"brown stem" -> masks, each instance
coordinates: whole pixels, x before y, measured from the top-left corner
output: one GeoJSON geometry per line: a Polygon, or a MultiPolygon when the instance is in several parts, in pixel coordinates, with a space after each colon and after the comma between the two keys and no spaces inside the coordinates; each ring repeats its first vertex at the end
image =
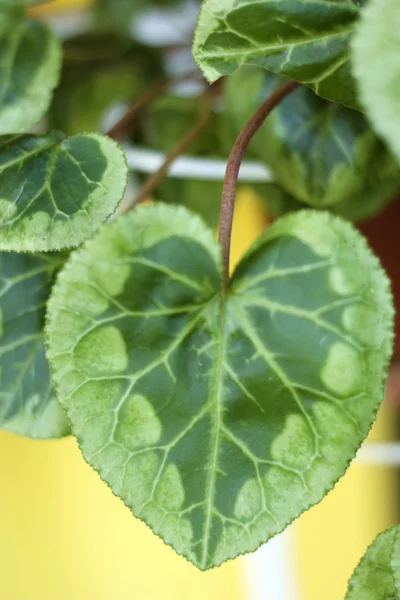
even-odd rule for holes
{"type": "Polygon", "coordinates": [[[179,156],[186,151],[207,124],[211,115],[211,108],[209,103],[206,103],[203,113],[200,117],[180,140],[176,144],[167,155],[165,160],[158,170],[153,173],[138,192],[133,205],[131,204],[125,207],[122,212],[127,212],[139,203],[140,203],[149,198],[160,183],[167,175],[170,167],[179,156]]]}
{"type": "Polygon", "coordinates": [[[228,160],[224,181],[222,196],[219,229],[219,242],[222,248],[222,252],[224,272],[224,289],[228,290],[229,280],[230,249],[236,190],[240,167],[246,150],[251,140],[272,110],[288,95],[300,85],[297,81],[290,80],[277,89],[257,110],[256,112],[246,124],[236,140],[228,160]]]}
{"type": "Polygon", "coordinates": [[[116,140],[125,134],[130,124],[139,111],[165,91],[170,87],[179,83],[202,76],[199,70],[191,70],[175,77],[164,78],[157,82],[151,87],[127,110],[123,116],[106,134],[111,138],[116,140]]]}

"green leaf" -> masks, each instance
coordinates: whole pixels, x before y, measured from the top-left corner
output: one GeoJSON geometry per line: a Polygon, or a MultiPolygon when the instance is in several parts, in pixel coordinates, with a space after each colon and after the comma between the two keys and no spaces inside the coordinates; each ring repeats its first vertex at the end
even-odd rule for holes
{"type": "Polygon", "coordinates": [[[50,124],[56,129],[60,129],[70,136],[86,131],[104,130],[105,119],[107,112],[117,105],[133,103],[159,78],[163,75],[160,57],[158,51],[125,38],[91,32],[68,40],[64,43],[64,65],[60,83],[55,92],[50,110],[50,124]]]}
{"type": "Polygon", "coordinates": [[[69,428],[64,412],[55,397],[48,363],[45,357],[44,336],[44,326],[45,308],[55,273],[66,259],[61,255],[23,255],[15,253],[0,253],[0,369],[1,377],[0,406],[0,427],[19,434],[37,438],[54,438],[69,434],[69,428]]]}
{"type": "Polygon", "coordinates": [[[400,600],[400,526],[394,526],[377,536],[356,569],[349,583],[349,588],[345,600],[400,600]]]}
{"type": "Polygon", "coordinates": [[[53,132],[46,135],[3,136],[0,140],[0,249],[16,251],[47,251],[76,246],[92,235],[115,209],[123,195],[127,179],[127,169],[125,157],[119,146],[109,138],[94,134],[81,135],[66,139],[60,132],[53,132]]]}
{"type": "MultiPolygon", "coordinates": [[[[354,214],[369,214],[371,207],[383,205],[392,197],[400,184],[400,169],[392,155],[377,136],[361,113],[338,104],[321,99],[306,87],[301,87],[281,103],[268,118],[254,139],[253,152],[271,168],[277,181],[284,189],[298,200],[317,208],[333,207],[340,203],[350,208],[355,205],[354,214]]],[[[247,120],[255,111],[258,105],[278,87],[281,79],[260,69],[248,67],[239,70],[227,79],[225,94],[225,108],[238,133],[247,120]],[[237,90],[247,90],[247,104],[245,100],[245,93],[237,90]]]]}
{"type": "Polygon", "coordinates": [[[58,83],[61,61],[61,52],[60,43],[52,32],[46,25],[30,19],[23,19],[23,13],[19,6],[14,7],[0,6],[0,53],[1,57],[0,78],[0,135],[10,133],[22,133],[32,128],[40,119],[46,111],[50,103],[53,90],[58,83]]]}
{"type": "Polygon", "coordinates": [[[242,65],[257,65],[275,73],[290,77],[308,85],[320,96],[356,108],[358,104],[351,73],[349,43],[359,15],[359,8],[349,0],[204,0],[198,21],[194,42],[194,57],[208,80],[212,82],[222,75],[230,74],[242,65]]]}
{"type": "Polygon", "coordinates": [[[399,26],[400,14],[399,3],[395,0],[371,0],[363,12],[363,17],[353,44],[354,50],[353,54],[354,72],[359,83],[360,100],[364,106],[377,132],[382,135],[400,162],[400,30],[399,26]]]}
{"type": "Polygon", "coordinates": [[[320,501],[345,470],[370,427],[383,394],[383,384],[392,345],[393,310],[387,278],[361,236],[348,223],[324,213],[305,211],[277,221],[255,244],[234,273],[227,296],[222,293],[221,254],[212,232],[186,209],[161,205],[140,208],[104,227],[98,236],[76,252],[61,274],[49,302],[47,334],[48,353],[59,398],[70,419],[85,458],[132,510],[169,544],[203,570],[252,550],[280,531],[309,506],[320,501]]]}

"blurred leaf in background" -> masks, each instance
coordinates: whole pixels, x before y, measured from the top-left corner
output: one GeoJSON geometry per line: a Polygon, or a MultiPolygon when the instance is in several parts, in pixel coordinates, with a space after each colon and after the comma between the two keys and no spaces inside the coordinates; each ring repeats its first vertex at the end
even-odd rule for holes
{"type": "Polygon", "coordinates": [[[104,130],[104,119],[113,107],[131,104],[146,91],[153,82],[161,77],[163,72],[161,59],[157,50],[148,47],[123,36],[121,37],[110,34],[92,32],[69,39],[64,43],[64,63],[61,81],[54,96],[50,112],[51,127],[64,130],[68,135],[89,131],[104,130]]]}

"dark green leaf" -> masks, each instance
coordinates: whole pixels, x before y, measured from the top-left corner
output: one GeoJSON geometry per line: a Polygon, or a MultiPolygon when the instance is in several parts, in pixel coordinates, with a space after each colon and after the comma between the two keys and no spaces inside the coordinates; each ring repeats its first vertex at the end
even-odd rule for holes
{"type": "Polygon", "coordinates": [[[61,437],[69,433],[69,428],[63,411],[56,399],[52,384],[50,370],[45,356],[44,339],[44,320],[46,304],[55,272],[64,262],[62,255],[24,255],[13,253],[0,253],[0,314],[1,318],[0,337],[0,366],[1,380],[0,403],[0,427],[19,434],[37,438],[61,437]]]}
{"type": "MultiPolygon", "coordinates": [[[[284,189],[298,200],[318,208],[325,207],[335,210],[334,206],[339,204],[348,206],[351,213],[354,204],[354,217],[367,215],[372,210],[389,201],[400,184],[400,170],[391,154],[378,138],[361,113],[338,104],[323,100],[306,87],[302,87],[287,98],[275,109],[261,128],[254,141],[253,150],[272,170],[277,181],[284,189]]],[[[248,67],[240,70],[228,78],[225,96],[225,107],[238,132],[260,103],[274,91],[281,79],[258,69],[248,67]],[[244,93],[238,94],[237,89],[246,90],[251,101],[245,102],[244,93]]]]}
{"type": "Polygon", "coordinates": [[[293,78],[312,87],[317,94],[327,99],[339,102],[352,107],[358,107],[350,65],[350,40],[359,15],[359,8],[349,0],[204,0],[197,25],[194,44],[194,56],[207,79],[211,82],[234,71],[242,65],[257,65],[273,72],[293,78]]]}
{"type": "Polygon", "coordinates": [[[186,209],[162,205],[140,208],[104,227],[96,238],[77,251],[60,276],[48,305],[48,352],[60,401],[66,410],[85,457],[126,504],[173,548],[203,570],[258,547],[310,506],[318,502],[343,473],[368,432],[383,395],[383,386],[392,345],[393,311],[388,281],[363,239],[349,224],[326,213],[304,211],[277,221],[254,245],[234,273],[227,296],[222,293],[221,253],[211,231],[186,209]]]}
{"type": "Polygon", "coordinates": [[[33,20],[23,18],[23,14],[18,7],[10,8],[0,5],[0,53],[1,57],[0,78],[0,134],[13,133],[21,133],[28,130],[37,123],[46,111],[51,100],[52,93],[58,81],[61,62],[60,44],[49,28],[43,24],[33,20]]]}
{"type": "Polygon", "coordinates": [[[364,12],[357,35],[354,41],[354,71],[359,83],[360,100],[364,106],[377,132],[383,136],[400,162],[400,26],[400,6],[397,0],[370,0],[364,12]]]}
{"type": "Polygon", "coordinates": [[[125,157],[119,146],[108,138],[95,134],[86,134],[66,139],[59,131],[41,136],[26,135],[20,136],[5,136],[0,139],[0,249],[18,251],[42,251],[57,250],[78,245],[85,239],[91,236],[115,209],[123,195],[127,179],[127,169],[125,157]]]}
{"type": "Polygon", "coordinates": [[[378,535],[372,544],[356,569],[349,583],[349,588],[345,600],[400,600],[400,527],[396,526],[378,535]]]}

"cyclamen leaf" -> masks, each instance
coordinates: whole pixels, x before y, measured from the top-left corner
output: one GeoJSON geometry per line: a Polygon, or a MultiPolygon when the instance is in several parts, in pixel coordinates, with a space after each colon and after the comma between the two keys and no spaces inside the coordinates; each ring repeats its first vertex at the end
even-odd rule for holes
{"type": "Polygon", "coordinates": [[[328,214],[306,211],[279,220],[258,240],[236,269],[226,298],[222,291],[220,250],[211,231],[186,209],[162,205],[140,208],[104,227],[98,235],[75,253],[59,277],[48,305],[47,344],[59,399],[66,410],[85,457],[129,508],[179,553],[204,570],[257,547],[283,529],[304,510],[319,501],[343,473],[368,432],[383,394],[383,384],[392,345],[393,311],[388,281],[362,237],[347,223],[328,214]]]}
{"type": "Polygon", "coordinates": [[[350,40],[359,15],[359,8],[349,0],[204,0],[198,21],[193,47],[194,57],[208,81],[213,82],[221,76],[230,74],[242,65],[257,65],[275,73],[293,78],[313,88],[316,93],[324,98],[357,108],[358,104],[350,66],[350,40]]]}
{"type": "MultiPolygon", "coordinates": [[[[335,208],[340,203],[351,210],[355,204],[355,214],[362,213],[369,214],[370,210],[386,203],[395,193],[400,183],[400,170],[394,158],[374,132],[365,118],[361,113],[338,104],[321,99],[306,87],[301,87],[282,102],[273,112],[263,125],[254,140],[253,150],[271,169],[278,183],[298,200],[317,208],[335,208]]],[[[249,67],[239,70],[228,78],[225,94],[225,108],[239,131],[264,98],[268,97],[279,85],[281,79],[260,69],[249,67]],[[247,91],[247,104],[243,93],[238,95],[238,89],[247,91]]]]}
{"type": "Polygon", "coordinates": [[[96,134],[77,135],[68,139],[60,132],[53,132],[43,136],[25,135],[0,137],[0,249],[16,251],[47,251],[76,246],[92,235],[115,209],[123,195],[127,180],[127,168],[124,154],[119,146],[109,138],[96,134]]]}
{"type": "Polygon", "coordinates": [[[19,434],[37,438],[52,438],[64,436],[69,433],[69,427],[64,413],[56,398],[53,388],[49,366],[45,357],[44,336],[44,324],[45,308],[55,273],[66,260],[62,255],[25,255],[14,253],[0,253],[0,370],[1,374],[0,407],[0,427],[19,434]]]}
{"type": "Polygon", "coordinates": [[[354,72],[359,84],[360,100],[364,106],[377,132],[382,135],[400,162],[400,6],[396,0],[370,0],[364,10],[361,22],[353,44],[353,60],[354,72]]]}
{"type": "Polygon", "coordinates": [[[46,111],[50,103],[53,90],[58,82],[61,64],[61,50],[60,43],[52,32],[46,25],[30,19],[23,19],[21,7],[15,7],[0,6],[0,53],[1,57],[0,78],[0,135],[11,133],[22,133],[32,128],[40,119],[46,111]]]}
{"type": "Polygon", "coordinates": [[[400,526],[394,526],[377,536],[356,569],[349,583],[349,588],[345,600],[400,600],[400,526]]]}

